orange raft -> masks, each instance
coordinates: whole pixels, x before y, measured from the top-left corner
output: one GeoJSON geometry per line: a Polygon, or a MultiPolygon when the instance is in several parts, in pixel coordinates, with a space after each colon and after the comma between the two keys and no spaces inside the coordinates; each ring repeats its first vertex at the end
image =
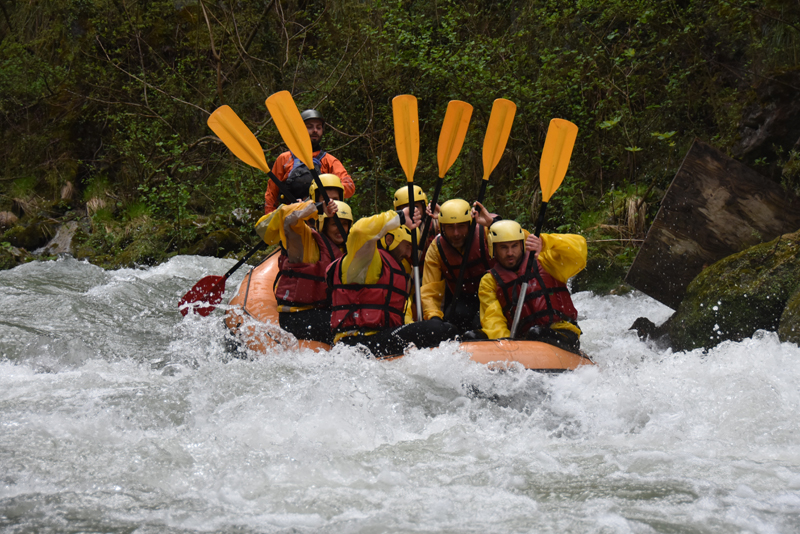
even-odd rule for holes
{"type": "MultiPolygon", "coordinates": [[[[309,348],[318,352],[331,348],[326,344],[314,341],[298,340],[279,328],[277,305],[274,295],[273,284],[278,271],[277,250],[246,275],[235,296],[231,299],[225,318],[225,324],[237,340],[252,351],[266,353],[282,348],[293,349],[309,348]]],[[[527,369],[543,372],[563,372],[594,363],[588,356],[575,354],[545,343],[533,341],[502,339],[465,342],[460,344],[460,350],[467,352],[473,361],[495,367],[520,364],[527,369]]],[[[403,355],[381,358],[396,359],[403,355]]]]}

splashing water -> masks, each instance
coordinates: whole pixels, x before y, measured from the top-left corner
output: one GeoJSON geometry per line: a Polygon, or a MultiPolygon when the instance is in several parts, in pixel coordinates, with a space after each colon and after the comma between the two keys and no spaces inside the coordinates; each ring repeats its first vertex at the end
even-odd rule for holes
{"type": "MultiPolygon", "coordinates": [[[[640,294],[602,297],[576,294],[584,346],[599,365],[552,377],[517,369],[499,372],[471,362],[450,343],[433,350],[415,350],[395,362],[374,361],[353,348],[337,348],[326,354],[284,351],[248,360],[233,359],[226,353],[221,315],[180,317],[177,299],[203,275],[225,272],[231,261],[179,256],[163,266],[142,270],[106,271],[72,259],[25,265],[0,274],[0,527],[1,531],[208,532],[703,532],[800,532],[800,349],[765,331],[739,343],[726,342],[712,350],[673,354],[642,342],[628,328],[638,315],[661,323],[672,311],[640,294]]],[[[244,273],[227,283],[231,295],[244,273]]]]}

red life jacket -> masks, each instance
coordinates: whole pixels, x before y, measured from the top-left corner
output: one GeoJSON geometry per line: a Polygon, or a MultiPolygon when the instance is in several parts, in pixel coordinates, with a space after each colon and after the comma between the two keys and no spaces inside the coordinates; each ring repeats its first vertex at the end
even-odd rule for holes
{"type": "Polygon", "coordinates": [[[404,325],[404,313],[408,295],[407,289],[408,277],[403,269],[387,251],[378,248],[382,261],[381,276],[375,284],[343,284],[342,279],[342,262],[341,258],[332,263],[328,271],[328,283],[331,289],[331,306],[332,312],[331,325],[333,333],[345,332],[354,330],[365,331],[398,327],[404,325]]]}
{"type": "Polygon", "coordinates": [[[282,306],[295,307],[313,306],[317,308],[324,308],[331,304],[327,293],[326,270],[332,261],[342,256],[343,252],[327,238],[318,232],[312,229],[312,234],[320,252],[320,259],[314,263],[290,263],[285,251],[282,251],[278,261],[279,272],[275,279],[274,286],[275,296],[278,304],[282,306]]]}
{"type": "Polygon", "coordinates": [[[528,251],[516,271],[508,270],[498,263],[490,272],[496,280],[496,294],[510,328],[512,324],[521,284],[528,278],[528,285],[517,333],[523,333],[535,325],[547,326],[560,321],[567,321],[577,326],[577,313],[566,285],[550,275],[538,261],[530,273],[525,273],[527,262],[534,257],[528,251]]]}
{"type": "MultiPolygon", "coordinates": [[[[481,278],[494,266],[495,262],[488,254],[484,227],[478,224],[474,233],[469,255],[467,259],[463,282],[462,295],[473,295],[477,296],[481,278]]],[[[439,254],[443,277],[451,294],[454,294],[458,280],[462,257],[461,253],[446,240],[443,233],[437,236],[435,241],[439,254]]]]}

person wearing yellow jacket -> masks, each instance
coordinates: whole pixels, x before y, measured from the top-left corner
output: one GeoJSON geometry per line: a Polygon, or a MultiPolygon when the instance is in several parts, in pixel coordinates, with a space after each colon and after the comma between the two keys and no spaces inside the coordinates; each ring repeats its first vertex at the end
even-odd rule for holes
{"type": "Polygon", "coordinates": [[[280,327],[293,334],[296,338],[331,343],[330,326],[331,311],[325,276],[330,263],[343,255],[344,238],[330,217],[336,213],[346,231],[353,219],[349,206],[343,202],[331,200],[320,216],[322,204],[309,201],[280,206],[274,211],[262,217],[256,225],[256,231],[267,244],[281,243],[281,254],[278,260],[279,272],[275,281],[275,295],[278,305],[280,327]],[[306,223],[319,217],[321,231],[316,230],[306,223]]]}
{"type": "Polygon", "coordinates": [[[438,320],[446,318],[462,332],[480,327],[478,289],[481,277],[495,264],[489,253],[487,237],[488,227],[499,217],[490,213],[480,204],[476,202],[473,209],[464,199],[451,199],[442,204],[438,219],[442,231],[435,238],[426,255],[421,286],[421,298],[423,310],[423,318],[427,320],[438,320]],[[474,217],[476,224],[472,235],[464,276],[460,276],[463,255],[467,244],[469,231],[474,217]],[[461,291],[457,291],[457,285],[461,277],[461,291]],[[454,306],[453,299],[456,292],[459,297],[454,306]]]}
{"type": "Polygon", "coordinates": [[[419,347],[438,345],[440,341],[454,337],[457,333],[451,328],[435,328],[425,322],[405,324],[404,318],[409,296],[409,277],[402,264],[411,257],[411,232],[417,232],[423,215],[416,209],[412,219],[407,207],[399,211],[389,211],[359,220],[353,225],[347,240],[347,254],[330,265],[327,276],[328,285],[331,292],[331,330],[334,335],[334,342],[349,345],[363,345],[377,357],[401,354],[410,344],[419,347]],[[382,240],[382,249],[377,245],[382,240]]]}
{"type": "Polygon", "coordinates": [[[542,341],[553,344],[574,352],[579,351],[581,331],[577,324],[577,313],[566,285],[568,279],[582,270],[586,266],[587,252],[586,240],[581,236],[572,234],[542,234],[539,238],[532,234],[527,235],[516,221],[500,221],[490,226],[490,239],[496,266],[482,278],[479,287],[481,330],[471,332],[465,337],[469,339],[497,339],[509,337],[520,289],[524,281],[528,282],[516,338],[542,341]],[[528,269],[528,261],[536,262],[528,269]]]}

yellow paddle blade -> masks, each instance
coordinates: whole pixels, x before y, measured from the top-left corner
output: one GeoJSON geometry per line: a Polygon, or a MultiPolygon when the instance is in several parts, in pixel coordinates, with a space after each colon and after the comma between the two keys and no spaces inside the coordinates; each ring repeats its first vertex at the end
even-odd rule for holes
{"type": "Polygon", "coordinates": [[[412,95],[398,95],[392,99],[396,147],[399,160],[407,178],[407,182],[413,182],[413,176],[417,165],[419,152],[419,132],[417,99],[412,95]]]}
{"type": "Polygon", "coordinates": [[[314,169],[312,146],[308,131],[303,120],[291,95],[288,91],[280,91],[267,98],[266,105],[282,138],[292,153],[296,156],[310,169],[314,169]]]}
{"type": "Polygon", "coordinates": [[[579,128],[574,124],[566,120],[556,118],[551,120],[548,130],[540,163],[540,183],[543,202],[548,202],[552,194],[558,189],[566,174],[579,128]]]}
{"type": "Polygon", "coordinates": [[[270,171],[265,159],[262,147],[254,135],[229,106],[223,105],[215,110],[208,119],[207,124],[229,149],[235,155],[244,162],[267,173],[270,171]]]}
{"type": "Polygon", "coordinates": [[[493,104],[483,146],[483,163],[484,171],[483,180],[488,180],[490,174],[499,162],[505,149],[516,111],[516,105],[512,102],[506,99],[496,99],[493,104]]]}
{"type": "Polygon", "coordinates": [[[439,178],[443,178],[448,169],[452,166],[461,151],[471,117],[473,107],[468,103],[461,101],[454,100],[449,102],[439,138],[437,154],[439,173],[439,178]]]}

